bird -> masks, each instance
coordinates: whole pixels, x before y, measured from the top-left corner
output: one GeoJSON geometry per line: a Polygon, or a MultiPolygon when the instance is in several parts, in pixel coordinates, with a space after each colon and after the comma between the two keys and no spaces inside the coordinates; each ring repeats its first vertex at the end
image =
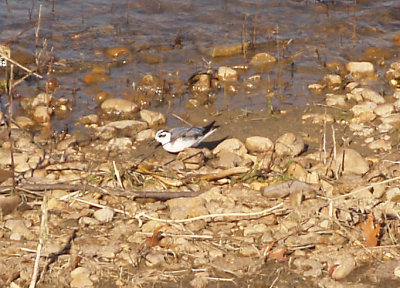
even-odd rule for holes
{"type": "Polygon", "coordinates": [[[185,126],[173,128],[171,130],[167,131],[163,129],[156,132],[155,140],[161,144],[165,150],[171,153],[177,153],[182,151],[187,148],[192,147],[196,147],[205,139],[215,132],[219,126],[215,125],[215,120],[209,124],[203,127],[193,127],[185,126]]]}

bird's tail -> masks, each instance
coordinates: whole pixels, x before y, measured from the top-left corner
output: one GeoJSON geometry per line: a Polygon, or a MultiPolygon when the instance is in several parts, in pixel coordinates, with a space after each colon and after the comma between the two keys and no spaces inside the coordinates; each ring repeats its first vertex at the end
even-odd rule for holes
{"type": "Polygon", "coordinates": [[[215,122],[217,121],[214,121],[209,124],[203,127],[204,131],[204,134],[207,134],[209,131],[214,130],[215,130],[220,127],[219,125],[215,125],[215,122]]]}

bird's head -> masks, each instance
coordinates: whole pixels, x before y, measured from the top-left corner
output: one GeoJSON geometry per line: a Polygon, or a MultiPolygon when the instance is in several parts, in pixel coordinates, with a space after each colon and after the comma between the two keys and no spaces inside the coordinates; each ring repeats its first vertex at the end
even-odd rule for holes
{"type": "Polygon", "coordinates": [[[171,133],[167,131],[163,130],[158,130],[155,136],[155,140],[163,145],[170,142],[171,140],[171,133]]]}

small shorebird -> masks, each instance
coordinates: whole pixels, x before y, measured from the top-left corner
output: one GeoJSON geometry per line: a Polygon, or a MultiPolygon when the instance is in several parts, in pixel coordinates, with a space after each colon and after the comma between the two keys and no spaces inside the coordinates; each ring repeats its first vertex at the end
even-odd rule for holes
{"type": "Polygon", "coordinates": [[[214,133],[219,126],[214,126],[215,122],[214,120],[213,122],[203,127],[186,127],[188,126],[174,128],[168,131],[164,130],[159,130],[155,136],[155,140],[160,143],[166,151],[173,153],[177,153],[182,151],[186,148],[198,146],[201,142],[213,133],[214,133]]]}

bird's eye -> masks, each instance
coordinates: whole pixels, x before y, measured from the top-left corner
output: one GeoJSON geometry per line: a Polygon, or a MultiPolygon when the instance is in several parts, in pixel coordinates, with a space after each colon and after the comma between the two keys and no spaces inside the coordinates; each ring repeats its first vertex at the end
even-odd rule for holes
{"type": "Polygon", "coordinates": [[[166,136],[164,133],[163,133],[158,136],[161,138],[162,138],[166,136]]]}

